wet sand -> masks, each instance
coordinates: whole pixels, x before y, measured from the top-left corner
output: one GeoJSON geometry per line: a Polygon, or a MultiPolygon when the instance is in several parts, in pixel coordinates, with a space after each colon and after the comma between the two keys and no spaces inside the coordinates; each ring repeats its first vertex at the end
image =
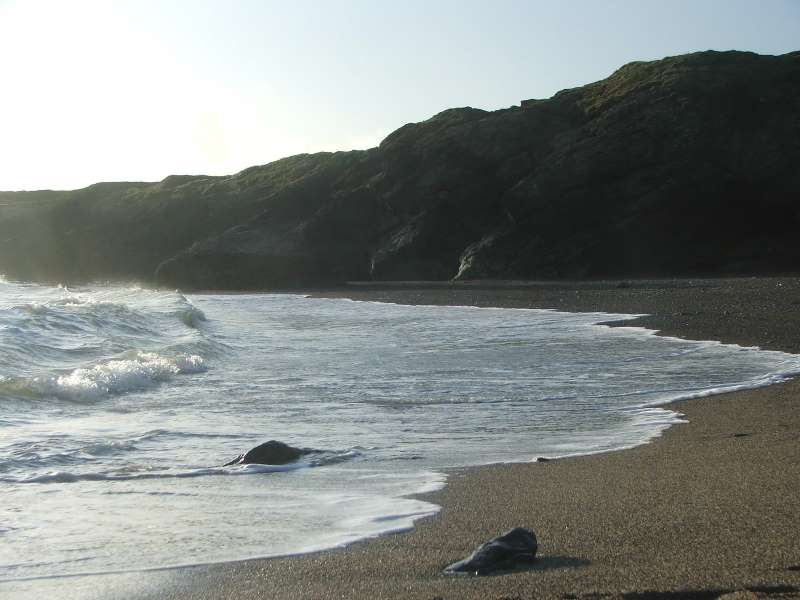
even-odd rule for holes
{"type": "MultiPolygon", "coordinates": [[[[62,593],[84,587],[86,594],[64,593],[62,597],[103,598],[346,598],[495,599],[624,597],[629,598],[714,598],[736,589],[739,597],[800,597],[800,380],[766,388],[671,404],[689,422],[672,428],[652,443],[631,450],[545,462],[475,468],[451,473],[445,489],[428,497],[443,507],[437,516],[419,522],[413,531],[358,543],[344,549],[284,559],[258,560],[147,573],[63,580],[62,593]],[[513,526],[531,527],[540,539],[539,561],[531,570],[486,577],[444,576],[441,568],[469,553],[477,545],[513,526]]],[[[800,279],[742,279],[617,283],[432,286],[355,286],[323,295],[418,304],[456,304],[548,308],[652,314],[634,323],[686,338],[710,339],[800,353],[800,279]]]]}

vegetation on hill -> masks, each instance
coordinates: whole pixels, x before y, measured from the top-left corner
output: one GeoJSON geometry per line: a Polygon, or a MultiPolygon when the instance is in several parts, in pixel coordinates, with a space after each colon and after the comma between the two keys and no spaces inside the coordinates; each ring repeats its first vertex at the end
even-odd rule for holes
{"type": "Polygon", "coordinates": [[[0,271],[13,278],[68,282],[134,279],[177,287],[247,289],[334,283],[354,279],[576,278],[797,273],[800,269],[800,52],[768,57],[744,52],[704,52],[623,66],[607,79],[518,107],[491,112],[470,108],[449,109],[424,122],[402,126],[372,150],[293,156],[228,177],[172,176],[159,183],[106,183],[75,191],[0,193],[0,271]]]}

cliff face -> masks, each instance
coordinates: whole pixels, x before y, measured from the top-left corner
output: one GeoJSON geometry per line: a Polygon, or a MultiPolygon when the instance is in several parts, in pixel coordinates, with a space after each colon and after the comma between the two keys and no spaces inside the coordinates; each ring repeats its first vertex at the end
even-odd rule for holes
{"type": "Polygon", "coordinates": [[[797,273],[800,268],[800,52],[776,57],[736,52],[706,52],[623,66],[608,79],[515,108],[491,112],[468,108],[447,110],[426,121],[401,127],[371,151],[295,156],[228,177],[171,177],[157,184],[102,184],[74,192],[0,193],[0,271],[12,277],[65,281],[97,279],[138,279],[187,288],[260,288],[333,283],[351,279],[564,278],[797,273]]]}

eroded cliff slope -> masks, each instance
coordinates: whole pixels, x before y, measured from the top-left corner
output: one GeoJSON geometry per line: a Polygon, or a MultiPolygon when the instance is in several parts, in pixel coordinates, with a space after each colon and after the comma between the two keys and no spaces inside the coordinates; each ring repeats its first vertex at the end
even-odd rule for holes
{"type": "Polygon", "coordinates": [[[245,289],[326,284],[356,279],[572,278],[797,273],[800,269],[800,52],[770,57],[740,52],[705,52],[624,66],[607,79],[517,107],[491,112],[469,108],[449,109],[424,122],[402,126],[373,150],[295,156],[228,177],[174,176],[158,183],[110,183],[69,192],[0,193],[0,271],[14,278],[72,282],[96,279],[134,279],[187,288],[245,289]]]}

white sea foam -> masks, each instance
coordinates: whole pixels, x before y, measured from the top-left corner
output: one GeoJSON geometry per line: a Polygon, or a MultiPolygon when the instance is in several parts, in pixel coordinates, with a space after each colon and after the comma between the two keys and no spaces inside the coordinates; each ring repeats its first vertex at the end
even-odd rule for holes
{"type": "Polygon", "coordinates": [[[76,369],[64,375],[48,376],[40,376],[28,379],[19,379],[13,382],[14,391],[27,395],[50,396],[73,400],[92,400],[105,396],[122,394],[145,389],[178,375],[204,372],[207,368],[204,359],[198,355],[178,355],[170,357],[151,352],[134,351],[126,354],[123,358],[110,360],[89,367],[76,369]]]}
{"type": "Polygon", "coordinates": [[[283,465],[268,465],[250,464],[231,467],[216,467],[202,468],[183,471],[155,471],[134,473],[51,471],[18,478],[12,477],[0,477],[0,482],[6,483],[29,484],[75,483],[80,482],[113,481],[129,481],[194,478],[212,476],[246,475],[275,473],[283,473],[313,467],[309,462],[300,462],[283,465]]]}
{"type": "Polygon", "coordinates": [[[65,376],[58,376],[54,381],[56,395],[64,394],[75,397],[93,397],[112,394],[118,394],[144,388],[179,374],[203,372],[206,368],[202,357],[195,355],[170,358],[151,352],[136,352],[132,357],[120,360],[113,360],[87,368],[77,369],[65,376]]]}

